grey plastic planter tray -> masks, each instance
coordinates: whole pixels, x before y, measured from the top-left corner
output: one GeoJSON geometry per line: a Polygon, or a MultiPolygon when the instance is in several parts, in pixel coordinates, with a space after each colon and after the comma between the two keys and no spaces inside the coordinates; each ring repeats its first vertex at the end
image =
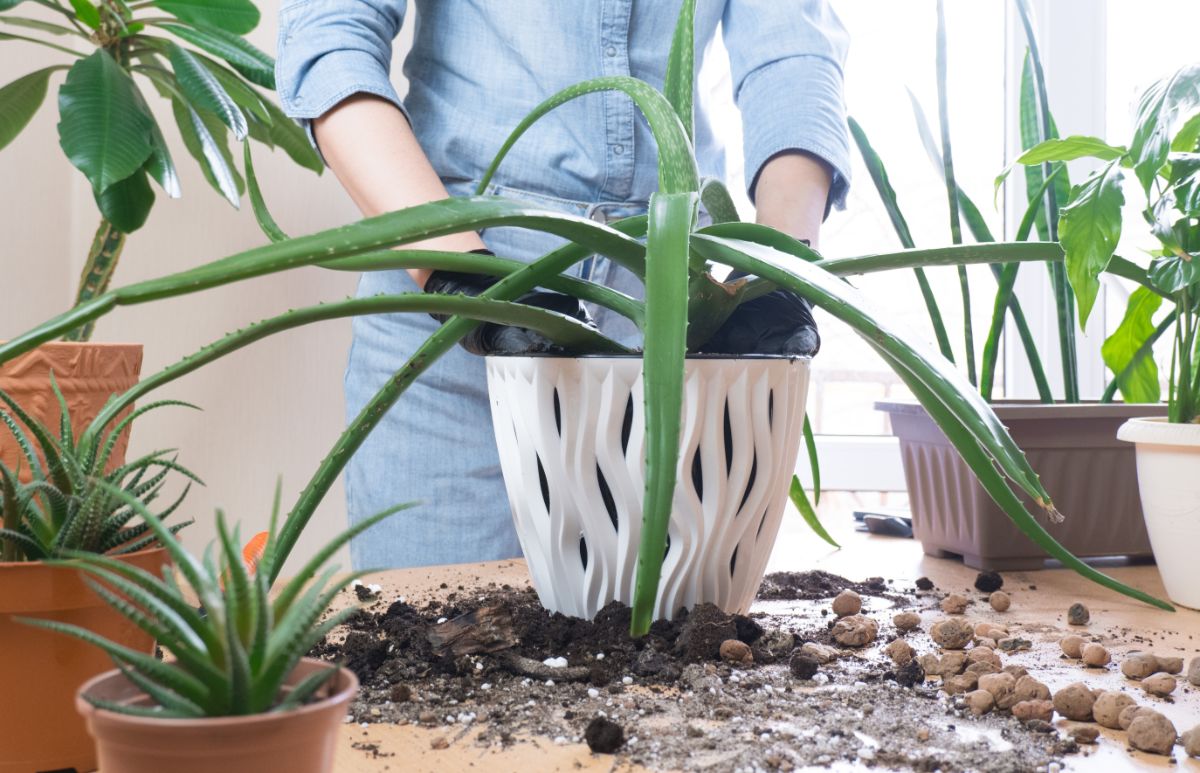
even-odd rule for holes
{"type": "MultiPolygon", "coordinates": [[[[1128,418],[1165,415],[1166,406],[1113,404],[1051,405],[1000,401],[992,407],[1025,453],[1066,520],[1054,525],[1022,494],[1030,510],[1055,538],[1079,557],[1125,556],[1138,558],[1152,555],[1141,509],[1133,446],[1116,440],[1117,430],[1128,418]]],[[[915,534],[927,554],[940,557],[959,555],[969,567],[992,570],[1022,570],[1042,568],[1047,555],[1015,527],[987,494],[943,434],[918,404],[897,402],[877,402],[876,408],[889,414],[894,435],[899,439],[915,534]]]]}

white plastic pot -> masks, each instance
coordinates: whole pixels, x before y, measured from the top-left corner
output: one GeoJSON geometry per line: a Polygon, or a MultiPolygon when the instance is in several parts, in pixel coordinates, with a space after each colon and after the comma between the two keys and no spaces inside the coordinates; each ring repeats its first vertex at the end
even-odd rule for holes
{"type": "MultiPolygon", "coordinates": [[[[518,535],[541,603],[550,610],[590,620],[608,601],[632,602],[642,515],[644,484],[644,426],[641,359],[636,357],[489,357],[488,383],[500,459],[518,535]]],[[[809,359],[755,358],[691,358],[687,359],[680,466],[668,534],[669,542],[655,609],[656,618],[668,618],[701,602],[712,602],[728,612],[745,612],[757,591],[784,512],[801,439],[809,372],[809,359]]]]}
{"type": "Polygon", "coordinates": [[[1135,443],[1140,495],[1153,553],[1169,598],[1180,605],[1200,609],[1200,562],[1197,557],[1200,546],[1200,425],[1168,423],[1165,418],[1130,419],[1118,431],[1118,439],[1135,443]]]}

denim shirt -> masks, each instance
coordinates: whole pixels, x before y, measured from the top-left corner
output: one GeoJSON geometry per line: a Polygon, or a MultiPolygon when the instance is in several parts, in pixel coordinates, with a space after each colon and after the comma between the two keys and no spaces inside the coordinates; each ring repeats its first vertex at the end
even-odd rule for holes
{"type": "MultiPolygon", "coordinates": [[[[402,101],[389,80],[393,41],[404,22],[407,0],[285,0],[281,6],[276,85],[286,113],[306,124],[354,93],[370,93],[391,101],[404,113],[437,173],[454,188],[479,179],[512,129],[535,105],[566,86],[598,76],[632,75],[661,89],[680,0],[417,0],[414,44],[402,67],[410,88],[402,101]]],[[[698,65],[720,26],[729,57],[734,99],[743,116],[746,181],[751,190],[762,165],[781,151],[804,150],[828,161],[835,173],[829,204],[843,206],[850,164],[841,77],[849,38],[826,0],[697,0],[695,29],[698,65]]],[[[526,133],[503,163],[495,181],[507,188],[532,191],[580,202],[644,202],[657,187],[656,149],[650,130],[630,99],[620,92],[588,94],[556,109],[526,133]]],[[[695,145],[702,175],[724,177],[723,148],[697,98],[695,145]]]]}

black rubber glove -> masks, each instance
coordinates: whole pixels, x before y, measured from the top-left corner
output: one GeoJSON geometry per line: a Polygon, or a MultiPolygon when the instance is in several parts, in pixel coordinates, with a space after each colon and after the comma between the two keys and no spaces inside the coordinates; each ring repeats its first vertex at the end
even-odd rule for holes
{"type": "MultiPolygon", "coordinates": [[[[779,288],[766,295],[739,305],[722,326],[701,349],[704,353],[733,355],[752,354],[799,356],[814,356],[820,348],[820,337],[808,301],[789,290],[779,288]]],[[[741,272],[732,272],[727,282],[747,275],[741,272]]]]}
{"type": "MultiPolygon", "coordinates": [[[[519,327],[487,322],[482,322],[460,341],[460,345],[471,353],[484,356],[559,352],[563,350],[539,332],[519,327]]],[[[424,292],[450,295],[459,294],[476,297],[498,282],[496,278],[470,273],[434,270],[425,283],[424,292]]],[[[593,324],[590,316],[579,301],[571,296],[535,289],[517,298],[515,302],[560,313],[574,318],[589,325],[593,324]]],[[[440,322],[445,322],[450,315],[430,314],[440,322]]],[[[493,254],[485,251],[475,251],[481,254],[493,254]]]]}

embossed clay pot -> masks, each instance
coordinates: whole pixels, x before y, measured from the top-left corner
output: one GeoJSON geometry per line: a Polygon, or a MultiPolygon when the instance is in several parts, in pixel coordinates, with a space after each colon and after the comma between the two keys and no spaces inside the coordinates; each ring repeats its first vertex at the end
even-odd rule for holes
{"type": "MultiPolygon", "coordinates": [[[[50,377],[52,373],[67,402],[74,430],[78,432],[97,415],[112,394],[122,392],[137,383],[142,365],[143,348],[141,344],[51,342],[0,366],[0,389],[8,394],[26,411],[52,428],[58,428],[60,409],[51,387],[50,377]]],[[[11,469],[16,469],[20,453],[11,435],[5,430],[0,435],[0,460],[11,469]]],[[[124,462],[128,434],[127,430],[119,440],[110,461],[110,467],[114,468],[124,462]]],[[[28,474],[27,465],[23,465],[23,474],[28,474]]]]}
{"type": "Polygon", "coordinates": [[[1137,477],[1144,516],[1156,562],[1168,597],[1183,606],[1200,610],[1200,563],[1197,558],[1200,547],[1200,424],[1169,423],[1164,417],[1131,419],[1119,428],[1118,439],[1136,444],[1137,477]]]}
{"type": "MultiPolygon", "coordinates": [[[[106,638],[142,652],[153,653],[154,640],[102,601],[83,581],[79,570],[47,566],[40,562],[0,563],[0,773],[28,773],[69,769],[92,771],[96,766],[95,750],[82,718],[73,710],[75,693],[83,682],[113,667],[104,651],[74,638],[17,622],[15,617],[33,617],[82,626],[106,638]]],[[[116,558],[132,566],[157,574],[170,559],[165,549],[155,548],[116,558]]]]}
{"type": "MultiPolygon", "coordinates": [[[[345,722],[348,706],[359,686],[354,673],[342,667],[317,693],[316,700],[295,710],[246,716],[199,719],[162,719],[131,716],[95,708],[81,696],[86,695],[116,703],[149,705],[149,698],[115,669],[88,682],[80,690],[75,704],[97,742],[101,773],[328,773],[332,770],[339,731],[345,722]]],[[[306,657],[298,664],[284,685],[293,685],[316,670],[331,668],[331,664],[306,657]]]]}
{"type": "MultiPolygon", "coordinates": [[[[489,394],[501,465],[518,535],[540,601],[547,609],[590,620],[610,600],[631,604],[642,520],[645,459],[641,357],[490,357],[487,362],[489,394]]],[[[686,363],[681,454],[668,533],[668,544],[654,615],[669,619],[681,610],[708,601],[728,612],[745,612],[756,593],[781,522],[801,440],[810,362],[808,358],[748,357],[736,358],[688,357],[686,363]]]]}

